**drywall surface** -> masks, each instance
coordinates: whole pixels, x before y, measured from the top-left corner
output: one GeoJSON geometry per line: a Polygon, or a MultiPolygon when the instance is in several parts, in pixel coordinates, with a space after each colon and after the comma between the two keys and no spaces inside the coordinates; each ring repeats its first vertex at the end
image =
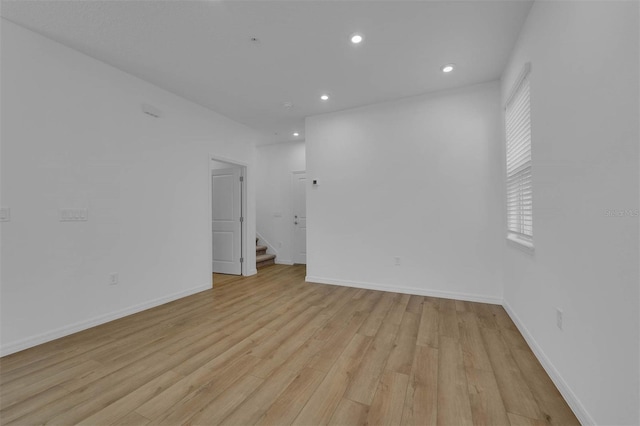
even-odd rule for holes
{"type": "Polygon", "coordinates": [[[312,281],[500,303],[502,299],[502,269],[503,235],[500,90],[498,82],[493,82],[308,118],[306,120],[307,180],[318,179],[319,185],[309,187],[307,193],[307,276],[312,281]]]}
{"type": "Polygon", "coordinates": [[[256,226],[258,235],[262,237],[261,243],[268,243],[268,252],[277,254],[276,263],[293,264],[293,261],[292,172],[297,171],[304,171],[306,166],[305,155],[305,141],[258,146],[257,151],[257,157],[256,172],[257,176],[256,211],[256,226]]]}
{"type": "MultiPolygon", "coordinates": [[[[16,25],[2,21],[2,204],[11,208],[11,221],[2,223],[1,353],[5,354],[145,308],[211,287],[211,263],[209,154],[213,154],[248,165],[248,243],[255,233],[255,193],[253,178],[256,134],[246,127],[16,25]],[[80,208],[88,210],[87,222],[61,222],[59,209],[80,208]],[[143,102],[161,110],[163,116],[155,119],[141,111],[143,102]],[[110,285],[110,274],[118,274],[118,284],[110,285]]],[[[255,263],[255,253],[249,252],[249,262],[255,263]]]]}
{"type": "Polygon", "coordinates": [[[502,90],[504,102],[525,62],[531,62],[531,100],[535,253],[527,254],[510,245],[505,245],[505,303],[582,422],[611,425],[638,424],[639,349],[638,200],[639,189],[638,156],[639,133],[638,2],[535,2],[503,77],[502,90]],[[563,311],[563,331],[556,326],[556,307],[563,311]]]}
{"type": "Polygon", "coordinates": [[[218,161],[214,159],[210,160],[210,168],[213,170],[221,169],[238,167],[238,165],[236,164],[220,161],[218,161]]]}

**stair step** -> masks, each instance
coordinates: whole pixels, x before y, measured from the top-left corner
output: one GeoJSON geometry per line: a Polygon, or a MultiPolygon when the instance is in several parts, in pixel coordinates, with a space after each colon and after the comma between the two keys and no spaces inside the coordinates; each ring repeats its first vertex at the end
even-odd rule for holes
{"type": "Polygon", "coordinates": [[[268,247],[264,245],[259,245],[259,240],[256,236],[256,267],[259,268],[266,266],[275,264],[276,255],[272,254],[268,254],[267,251],[268,247]]]}
{"type": "Polygon", "coordinates": [[[264,262],[265,261],[272,260],[276,258],[276,255],[272,254],[262,254],[264,255],[260,255],[256,256],[256,263],[264,262]]]}
{"type": "Polygon", "coordinates": [[[256,267],[259,268],[275,264],[275,258],[276,256],[272,254],[262,254],[256,256],[256,267]]]}

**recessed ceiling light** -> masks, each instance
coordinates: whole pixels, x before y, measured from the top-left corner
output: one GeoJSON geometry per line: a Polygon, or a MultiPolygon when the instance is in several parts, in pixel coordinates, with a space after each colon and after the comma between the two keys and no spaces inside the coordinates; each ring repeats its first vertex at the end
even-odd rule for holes
{"type": "Polygon", "coordinates": [[[298,132],[294,132],[293,135],[295,137],[299,136],[299,133],[298,132]]]}
{"type": "Polygon", "coordinates": [[[356,45],[361,43],[363,40],[363,36],[360,34],[356,33],[352,35],[351,35],[350,39],[351,43],[356,44],[356,45]]]}
{"type": "Polygon", "coordinates": [[[282,105],[284,108],[289,109],[293,107],[293,103],[291,102],[284,102],[282,105]]]}
{"type": "Polygon", "coordinates": [[[329,99],[329,95],[328,94],[324,94],[320,96],[320,99],[323,101],[327,101],[329,99]]]}
{"type": "Polygon", "coordinates": [[[455,68],[455,64],[447,64],[441,67],[441,71],[444,73],[448,73],[452,72],[455,68]]]}

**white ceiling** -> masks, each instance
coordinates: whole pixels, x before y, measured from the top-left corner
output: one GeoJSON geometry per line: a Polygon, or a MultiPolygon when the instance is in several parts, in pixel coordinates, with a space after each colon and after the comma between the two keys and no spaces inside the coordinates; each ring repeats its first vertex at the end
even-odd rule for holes
{"type": "Polygon", "coordinates": [[[259,131],[268,143],[304,138],[304,117],[438,90],[494,80],[499,78],[531,5],[532,0],[488,1],[320,1],[10,1],[4,0],[1,7],[3,17],[245,124],[259,131]],[[365,40],[361,45],[352,46],[348,37],[355,32],[363,33],[365,40]],[[452,62],[458,66],[453,73],[446,75],[440,71],[441,65],[452,62]],[[326,92],[332,96],[328,102],[320,102],[319,96],[326,92]],[[293,102],[293,109],[282,108],[284,102],[293,102]],[[258,37],[259,43],[252,43],[250,37],[258,37]],[[300,138],[292,137],[294,131],[300,132],[300,138]]]}

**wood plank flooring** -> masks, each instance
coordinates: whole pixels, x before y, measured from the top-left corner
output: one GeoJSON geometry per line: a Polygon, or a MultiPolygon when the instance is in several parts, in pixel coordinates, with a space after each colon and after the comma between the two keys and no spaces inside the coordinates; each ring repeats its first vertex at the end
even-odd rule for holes
{"type": "Polygon", "coordinates": [[[255,277],[214,276],[216,288],[0,359],[0,423],[4,425],[61,424],[112,425],[248,424],[275,425],[358,424],[381,425],[462,425],[579,424],[577,420],[501,306],[305,283],[305,267],[276,265],[261,270],[255,277]]]}

